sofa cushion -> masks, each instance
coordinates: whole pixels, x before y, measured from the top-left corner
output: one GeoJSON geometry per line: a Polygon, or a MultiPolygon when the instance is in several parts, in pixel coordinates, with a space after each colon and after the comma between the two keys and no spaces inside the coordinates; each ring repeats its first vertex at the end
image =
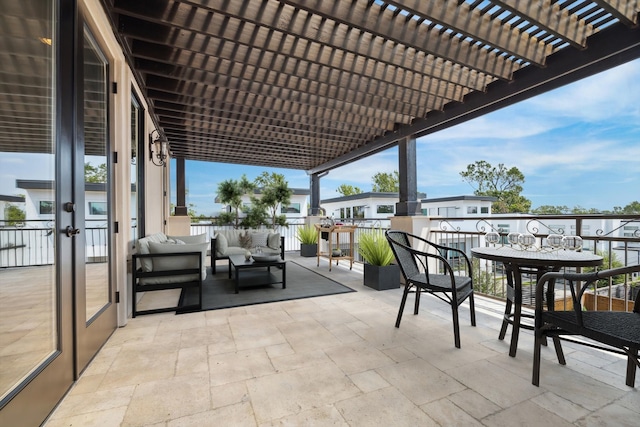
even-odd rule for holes
{"type": "Polygon", "coordinates": [[[196,235],[182,236],[168,236],[167,235],[168,239],[172,239],[178,241],[178,240],[183,242],[187,244],[206,243],[207,241],[207,234],[205,233],[203,234],[196,235]]]}
{"type": "Polygon", "coordinates": [[[223,256],[227,253],[228,247],[228,241],[224,234],[222,233],[217,233],[216,236],[216,248],[215,248],[219,256],[223,256]]]}
{"type": "MultiPolygon", "coordinates": [[[[205,260],[208,243],[202,243],[188,244],[180,245],[149,242],[149,253],[154,254],[179,253],[192,252],[200,252],[202,261],[202,275],[203,281],[206,277],[206,265],[205,260]]],[[[198,268],[198,262],[196,258],[192,256],[181,256],[177,256],[152,258],[153,266],[153,271],[167,271],[191,268],[198,268]]],[[[185,275],[181,276],[172,276],[161,279],[169,279],[169,282],[177,282],[193,280],[197,278],[193,275],[185,275]]]]}
{"type": "MultiPolygon", "coordinates": [[[[140,239],[137,242],[137,253],[142,254],[149,254],[149,242],[159,243],[167,242],[167,236],[163,233],[156,233],[140,239]]],[[[140,259],[141,268],[146,272],[149,272],[153,270],[153,264],[151,258],[140,259]]],[[[137,269],[140,266],[136,266],[137,269]]]]}
{"type": "Polygon", "coordinates": [[[261,246],[263,249],[268,248],[272,249],[274,253],[280,253],[280,234],[271,229],[255,230],[224,229],[216,231],[216,257],[224,257],[233,254],[242,254],[245,250],[241,244],[240,237],[248,233],[251,238],[251,243],[247,246],[250,251],[257,246],[261,246]],[[238,248],[238,251],[230,252],[231,248],[238,248]],[[264,242],[264,235],[266,235],[266,242],[264,242]]]}
{"type": "Polygon", "coordinates": [[[255,232],[251,233],[251,239],[252,243],[251,247],[263,247],[268,246],[268,239],[269,233],[261,232],[255,232]]]}
{"type": "Polygon", "coordinates": [[[281,241],[279,233],[268,233],[267,246],[272,249],[280,249],[280,245],[281,241]]]}

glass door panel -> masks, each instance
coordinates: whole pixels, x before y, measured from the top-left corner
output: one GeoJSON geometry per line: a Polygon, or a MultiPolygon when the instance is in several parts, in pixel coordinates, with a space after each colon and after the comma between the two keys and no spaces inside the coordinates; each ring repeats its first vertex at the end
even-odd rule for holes
{"type": "Polygon", "coordinates": [[[2,64],[0,82],[0,396],[4,397],[55,352],[58,335],[56,324],[56,259],[55,230],[57,226],[55,215],[56,196],[55,189],[55,125],[52,120],[54,105],[53,63],[54,59],[52,7],[50,2],[28,1],[40,16],[23,16],[24,9],[16,6],[4,8],[0,26],[0,64],[2,64]]]}
{"type": "Polygon", "coordinates": [[[84,147],[85,215],[85,253],[86,273],[85,318],[87,322],[109,303],[109,294],[110,282],[109,278],[110,244],[109,230],[110,206],[110,191],[109,174],[110,166],[108,138],[108,65],[97,44],[86,27],[84,33],[84,147]]]}

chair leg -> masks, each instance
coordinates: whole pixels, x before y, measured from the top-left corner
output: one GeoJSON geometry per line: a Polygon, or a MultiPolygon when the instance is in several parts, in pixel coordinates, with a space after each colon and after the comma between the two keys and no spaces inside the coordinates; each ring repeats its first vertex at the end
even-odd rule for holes
{"type": "MultiPolygon", "coordinates": [[[[556,336],[552,337],[552,338],[554,345],[559,364],[564,365],[566,365],[566,361],[563,352],[561,344],[560,338],[556,336]]],[[[541,345],[546,345],[546,336],[543,342],[541,342],[541,345]]]]}
{"type": "Polygon", "coordinates": [[[516,357],[518,339],[519,337],[519,333],[521,322],[522,313],[521,312],[521,304],[515,304],[514,317],[513,315],[512,334],[511,339],[510,350],[509,355],[512,357],[516,357]]]}
{"type": "Polygon", "coordinates": [[[507,299],[505,306],[505,311],[503,320],[501,328],[499,335],[499,340],[503,340],[505,338],[507,329],[509,323],[507,319],[508,319],[511,313],[512,304],[511,300],[507,299]]]}
{"type": "Polygon", "coordinates": [[[133,278],[132,300],[132,318],[135,318],[137,313],[136,304],[137,299],[136,284],[136,278],[133,278]]]}
{"type": "Polygon", "coordinates": [[[473,291],[469,296],[470,312],[471,320],[471,324],[472,326],[476,326],[475,306],[474,301],[474,296],[473,291]]]}
{"type": "Polygon", "coordinates": [[[419,286],[415,286],[415,291],[416,295],[414,309],[414,315],[417,315],[419,311],[419,307],[421,294],[421,289],[419,286]]]}
{"type": "Polygon", "coordinates": [[[399,328],[405,305],[409,290],[412,285],[410,283],[406,283],[401,302],[396,322],[395,327],[399,328]]]}
{"type": "Polygon", "coordinates": [[[535,330],[534,335],[534,352],[533,363],[532,384],[539,387],[540,370],[541,354],[542,334],[539,330],[535,330]]]}
{"type": "Polygon", "coordinates": [[[636,368],[640,368],[640,362],[638,358],[638,349],[630,349],[626,351],[628,359],[627,362],[626,385],[630,387],[635,387],[636,368]]]}
{"type": "Polygon", "coordinates": [[[458,307],[455,302],[456,301],[452,301],[451,305],[452,309],[453,323],[454,335],[454,339],[455,347],[457,348],[461,348],[460,339],[459,322],[458,311],[458,307]]]}

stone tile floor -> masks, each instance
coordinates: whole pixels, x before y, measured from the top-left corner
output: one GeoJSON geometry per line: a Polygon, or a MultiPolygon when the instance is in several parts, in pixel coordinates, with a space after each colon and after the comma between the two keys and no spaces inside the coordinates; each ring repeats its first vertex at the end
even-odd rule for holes
{"type": "Polygon", "coordinates": [[[402,290],[376,291],[363,287],[361,271],[336,266],[329,272],[326,260],[316,267],[316,258],[299,258],[295,260],[359,291],[353,293],[181,315],[167,313],[137,317],[115,332],[46,423],[46,427],[71,426],[456,426],[638,426],[640,418],[640,391],[624,386],[625,360],[615,355],[568,343],[564,344],[567,366],[558,365],[552,347],[544,349],[540,388],[531,384],[533,336],[528,330],[521,333],[517,358],[508,357],[508,341],[497,340],[503,302],[477,296],[476,301],[477,327],[470,327],[468,305],[461,307],[462,349],[454,348],[450,306],[428,295],[421,299],[421,314],[413,317],[409,303],[399,330],[394,325],[402,290]]]}

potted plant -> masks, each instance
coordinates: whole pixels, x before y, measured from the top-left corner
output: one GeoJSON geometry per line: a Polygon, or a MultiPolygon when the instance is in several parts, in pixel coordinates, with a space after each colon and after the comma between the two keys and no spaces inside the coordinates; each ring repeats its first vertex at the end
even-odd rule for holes
{"type": "Polygon", "coordinates": [[[400,287],[400,270],[398,265],[393,263],[395,260],[392,250],[387,241],[382,230],[378,229],[370,233],[362,234],[359,239],[358,251],[364,261],[364,285],[377,290],[393,289],[400,287]]]}
{"type": "Polygon", "coordinates": [[[313,227],[308,225],[306,226],[297,228],[296,236],[300,243],[300,256],[305,257],[313,257],[317,255],[317,230],[313,227]]]}

